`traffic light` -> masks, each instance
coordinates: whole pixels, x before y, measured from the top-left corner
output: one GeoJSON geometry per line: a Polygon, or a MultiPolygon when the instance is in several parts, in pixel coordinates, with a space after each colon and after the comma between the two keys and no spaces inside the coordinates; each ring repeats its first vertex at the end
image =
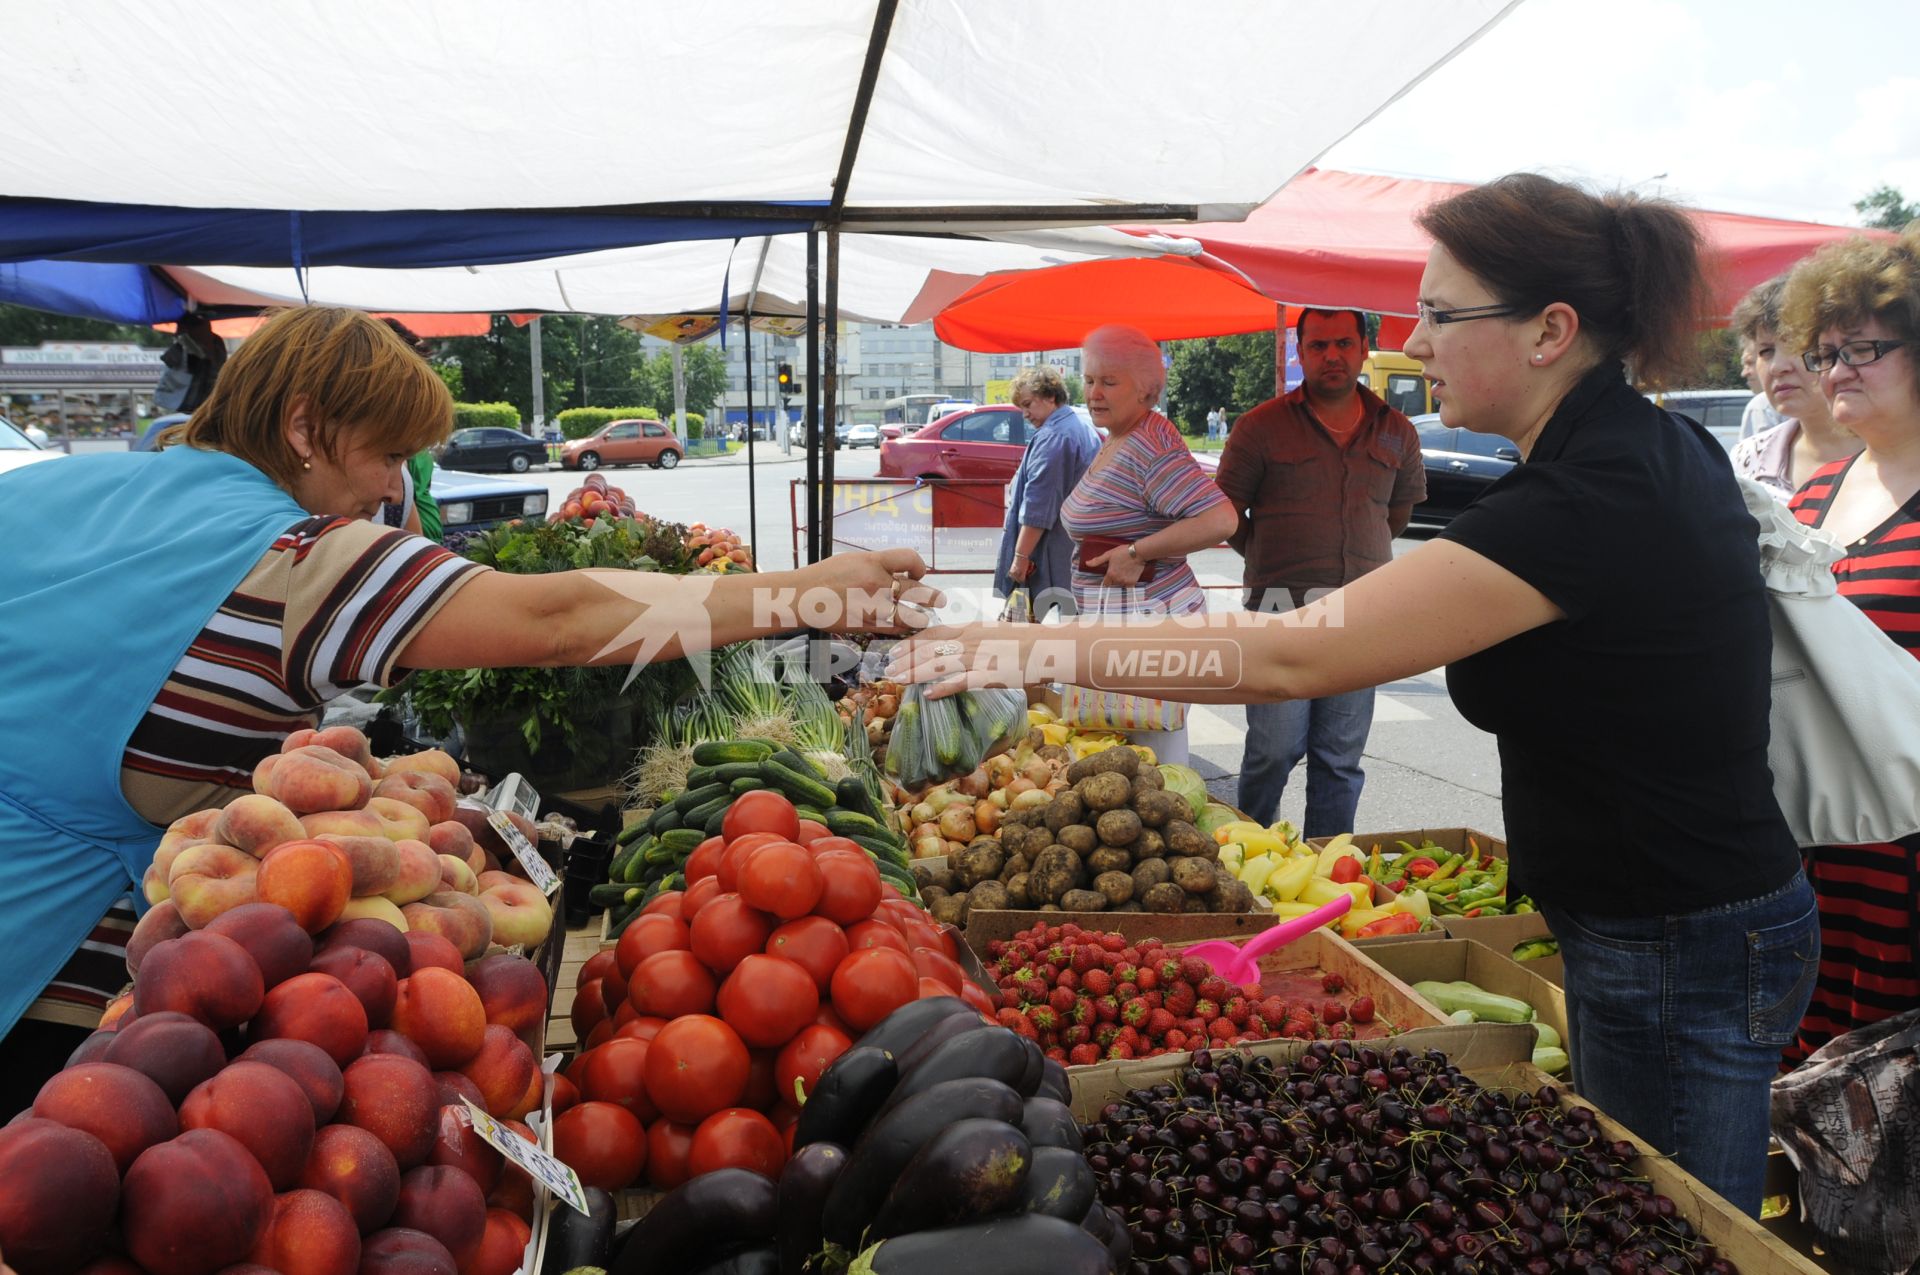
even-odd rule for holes
{"type": "Polygon", "coordinates": [[[795,386],[795,380],[792,365],[784,362],[777,365],[777,383],[782,393],[793,393],[795,386]]]}

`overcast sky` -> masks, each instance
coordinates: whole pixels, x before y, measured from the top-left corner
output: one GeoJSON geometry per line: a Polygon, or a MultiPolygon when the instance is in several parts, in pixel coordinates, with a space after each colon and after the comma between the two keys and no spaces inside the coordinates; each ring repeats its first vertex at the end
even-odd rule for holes
{"type": "MultiPolygon", "coordinates": [[[[1324,156],[1322,167],[1477,182],[1520,168],[1660,193],[1707,209],[1856,225],[1852,203],[1883,182],[1920,200],[1920,3],[1910,0],[1524,0],[1500,23],[1324,156]]],[[[1392,33],[1371,29],[1354,33],[1362,49],[1392,33]]]]}

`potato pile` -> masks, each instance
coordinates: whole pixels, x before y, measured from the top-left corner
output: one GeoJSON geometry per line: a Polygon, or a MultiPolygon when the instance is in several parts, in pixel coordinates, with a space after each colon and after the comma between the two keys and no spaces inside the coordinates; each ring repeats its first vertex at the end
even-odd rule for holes
{"type": "Polygon", "coordinates": [[[1045,804],[1007,812],[997,838],[976,837],[943,869],[914,864],[924,901],[939,921],[963,926],[971,909],[1036,909],[1045,911],[1192,912],[1245,913],[1256,906],[1251,891],[1218,861],[1219,845],[1193,825],[1194,814],[1185,796],[1165,790],[1161,773],[1129,746],[1117,746],[1079,760],[1067,770],[1067,786],[1045,804]]]}

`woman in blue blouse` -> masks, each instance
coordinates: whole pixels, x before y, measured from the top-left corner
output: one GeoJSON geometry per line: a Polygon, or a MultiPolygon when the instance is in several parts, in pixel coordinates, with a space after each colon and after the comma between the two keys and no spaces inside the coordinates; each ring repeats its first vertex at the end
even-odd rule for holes
{"type": "Polygon", "coordinates": [[[1076,613],[1071,591],[1073,542],[1060,523],[1061,505],[1083,476],[1101,443],[1093,427],[1068,404],[1069,395],[1060,371],[1049,365],[1020,370],[1011,386],[1012,399],[1036,431],[1011,485],[995,577],[996,594],[1005,597],[1018,587],[1030,590],[1033,620],[1040,620],[1057,607],[1065,614],[1076,613]]]}

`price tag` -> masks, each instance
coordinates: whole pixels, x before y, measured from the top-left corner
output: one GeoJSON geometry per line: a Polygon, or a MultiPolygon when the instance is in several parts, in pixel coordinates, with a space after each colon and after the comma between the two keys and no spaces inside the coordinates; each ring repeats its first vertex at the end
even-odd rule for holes
{"type": "Polygon", "coordinates": [[[582,1183],[572,1168],[513,1131],[502,1126],[468,1099],[462,1098],[472,1125],[480,1136],[558,1197],[584,1215],[590,1213],[582,1183]]]}
{"type": "Polygon", "coordinates": [[[550,895],[560,886],[560,879],[534,846],[504,812],[495,811],[488,816],[488,823],[503,839],[526,871],[530,881],[546,895],[550,895]]]}

